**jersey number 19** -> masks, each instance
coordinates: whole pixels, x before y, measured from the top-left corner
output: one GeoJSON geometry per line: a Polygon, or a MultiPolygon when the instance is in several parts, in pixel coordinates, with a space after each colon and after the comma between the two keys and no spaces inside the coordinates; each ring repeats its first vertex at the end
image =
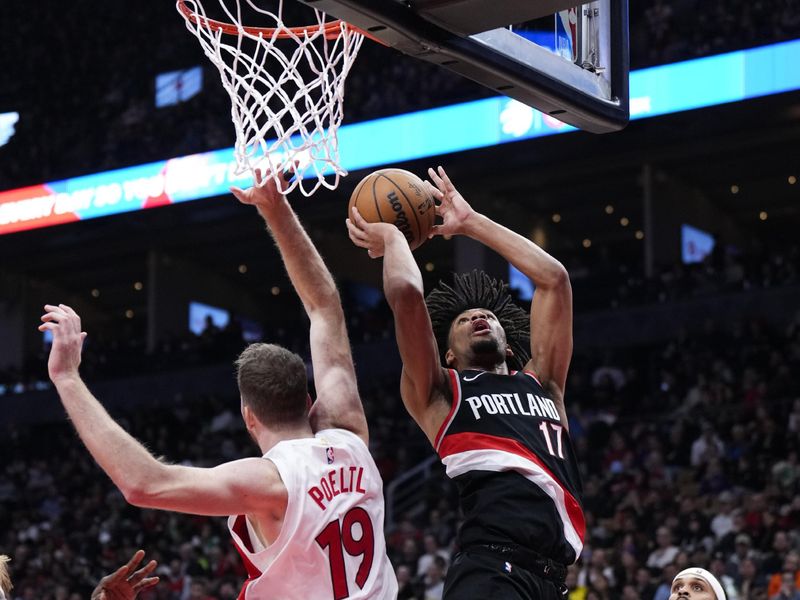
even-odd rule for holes
{"type": "Polygon", "coordinates": [[[348,511],[341,520],[341,525],[338,519],[330,522],[316,538],[316,542],[323,549],[328,548],[329,561],[333,590],[333,600],[344,600],[350,595],[344,557],[345,550],[352,557],[363,556],[360,564],[355,575],[355,582],[359,589],[363,588],[369,576],[373,562],[374,552],[374,530],[368,514],[363,508],[355,507],[348,511]],[[359,539],[355,538],[353,528],[358,523],[361,533],[359,539]]]}

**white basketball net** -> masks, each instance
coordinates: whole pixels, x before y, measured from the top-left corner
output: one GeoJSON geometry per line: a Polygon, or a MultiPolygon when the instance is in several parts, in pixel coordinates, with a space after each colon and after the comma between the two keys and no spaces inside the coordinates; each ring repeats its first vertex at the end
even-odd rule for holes
{"type": "Polygon", "coordinates": [[[310,196],[321,186],[335,190],[341,176],[348,174],[340,165],[337,132],[342,122],[345,81],[364,37],[342,22],[329,29],[328,40],[325,32],[326,14],[314,9],[317,22],[300,33],[289,31],[283,21],[283,0],[277,0],[278,6],[275,13],[259,8],[250,0],[211,0],[219,3],[230,25],[214,20],[208,16],[200,0],[178,0],[178,10],[185,19],[187,28],[197,37],[206,55],[218,68],[222,83],[232,101],[231,117],[236,131],[235,153],[237,175],[268,169],[284,194],[298,187],[305,196],[310,196]],[[264,17],[257,27],[242,23],[242,6],[264,17]],[[296,177],[284,186],[279,175],[295,164],[296,177]],[[279,33],[288,34],[288,39],[279,39],[279,33]],[[266,27],[276,31],[265,34],[266,27]]]}

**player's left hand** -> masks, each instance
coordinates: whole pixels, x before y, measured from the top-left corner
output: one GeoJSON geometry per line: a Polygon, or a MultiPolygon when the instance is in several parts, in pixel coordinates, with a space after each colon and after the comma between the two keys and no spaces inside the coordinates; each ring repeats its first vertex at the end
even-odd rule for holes
{"type": "Polygon", "coordinates": [[[378,258],[384,256],[386,242],[391,236],[400,235],[406,244],[405,239],[400,231],[395,225],[381,222],[377,223],[370,223],[365,220],[354,205],[351,212],[351,218],[346,219],[346,223],[350,239],[357,246],[367,249],[370,258],[378,258]]]}
{"type": "MultiPolygon", "coordinates": [[[[286,196],[281,192],[273,174],[270,170],[263,171],[260,169],[254,169],[254,175],[255,185],[245,190],[239,188],[234,186],[230,188],[231,193],[242,203],[256,206],[260,213],[268,213],[279,206],[286,204],[286,196]]],[[[293,171],[295,167],[291,167],[288,172],[279,173],[278,177],[281,182],[281,187],[285,189],[288,185],[287,178],[293,171]]]]}
{"type": "Polygon", "coordinates": [[[148,577],[156,568],[157,562],[152,560],[139,570],[133,571],[143,558],[145,554],[143,550],[138,550],[126,565],[121,567],[113,573],[102,578],[92,593],[91,600],[133,600],[141,590],[154,586],[158,583],[159,577],[148,577]]]}
{"type": "Polygon", "coordinates": [[[52,332],[53,339],[48,362],[48,370],[50,378],[54,382],[58,379],[77,375],[81,359],[82,344],[88,333],[81,332],[81,321],[77,313],[70,307],[64,304],[54,305],[44,305],[45,314],[41,316],[42,324],[37,328],[43,332],[48,330],[52,332]]]}
{"type": "Polygon", "coordinates": [[[435,185],[429,185],[429,190],[437,201],[436,208],[436,215],[442,217],[442,224],[434,225],[428,237],[431,238],[436,235],[461,235],[466,233],[467,223],[475,212],[469,204],[454,186],[443,167],[439,166],[436,170],[429,168],[428,175],[435,185]]]}

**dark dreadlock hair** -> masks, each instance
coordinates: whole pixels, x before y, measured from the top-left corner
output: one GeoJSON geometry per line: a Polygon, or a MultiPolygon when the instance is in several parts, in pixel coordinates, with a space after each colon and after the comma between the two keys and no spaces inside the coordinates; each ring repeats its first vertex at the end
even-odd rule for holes
{"type": "Polygon", "coordinates": [[[430,292],[426,298],[426,303],[439,349],[442,363],[446,364],[444,358],[449,345],[448,340],[450,328],[454,319],[463,312],[472,308],[484,308],[494,313],[505,332],[507,341],[513,352],[513,356],[507,360],[509,368],[521,371],[530,358],[530,321],[528,313],[513,302],[506,283],[492,278],[483,271],[474,270],[464,275],[455,274],[452,287],[441,281],[435,290],[430,292]]]}

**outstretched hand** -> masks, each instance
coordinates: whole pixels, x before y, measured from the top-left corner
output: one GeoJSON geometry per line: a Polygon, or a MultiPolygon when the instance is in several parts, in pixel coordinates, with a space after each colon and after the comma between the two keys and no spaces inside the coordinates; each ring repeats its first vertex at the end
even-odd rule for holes
{"type": "Polygon", "coordinates": [[[353,205],[351,213],[351,218],[346,219],[346,224],[350,238],[356,246],[367,249],[370,258],[378,258],[384,256],[387,236],[398,235],[402,236],[401,232],[395,225],[381,222],[377,223],[369,223],[362,217],[357,208],[353,205]]]}
{"type": "Polygon", "coordinates": [[[81,354],[82,344],[87,334],[81,331],[81,319],[72,308],[64,304],[44,306],[45,313],[41,318],[43,323],[38,327],[39,331],[52,331],[53,339],[48,362],[48,370],[50,378],[54,382],[60,378],[78,375],[78,370],[81,360],[81,354]]]}
{"type": "MultiPolygon", "coordinates": [[[[286,202],[286,197],[280,190],[274,177],[271,171],[267,170],[262,173],[262,169],[255,169],[254,173],[255,185],[245,190],[234,186],[230,187],[230,191],[241,203],[255,206],[261,212],[269,212],[278,206],[286,202]]],[[[284,189],[288,185],[286,171],[278,176],[284,189]]],[[[292,173],[295,167],[291,167],[288,173],[292,173]]]]}
{"type": "Polygon", "coordinates": [[[154,571],[157,565],[156,560],[151,560],[142,568],[133,572],[145,555],[144,550],[138,550],[126,565],[121,567],[113,573],[102,578],[92,593],[91,600],[133,600],[141,590],[154,586],[158,583],[159,577],[148,577],[154,571]]]}
{"type": "Polygon", "coordinates": [[[432,194],[437,201],[435,213],[443,219],[442,223],[434,226],[429,234],[429,238],[438,235],[457,235],[464,234],[466,222],[476,213],[454,186],[443,167],[439,166],[436,170],[429,168],[428,173],[435,186],[429,184],[429,188],[432,194]]]}

